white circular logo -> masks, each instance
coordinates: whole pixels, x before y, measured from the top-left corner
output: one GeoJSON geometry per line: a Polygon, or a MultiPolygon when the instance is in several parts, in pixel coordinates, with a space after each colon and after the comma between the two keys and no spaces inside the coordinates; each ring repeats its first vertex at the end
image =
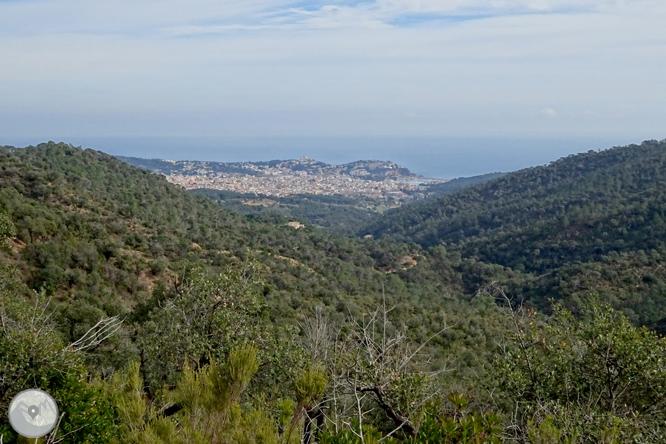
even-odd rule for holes
{"type": "Polygon", "coordinates": [[[46,435],[51,432],[57,423],[58,415],[58,409],[55,400],[47,393],[38,389],[29,389],[21,392],[14,397],[11,402],[9,408],[9,420],[12,427],[15,431],[24,437],[29,438],[38,438],[46,435]]]}

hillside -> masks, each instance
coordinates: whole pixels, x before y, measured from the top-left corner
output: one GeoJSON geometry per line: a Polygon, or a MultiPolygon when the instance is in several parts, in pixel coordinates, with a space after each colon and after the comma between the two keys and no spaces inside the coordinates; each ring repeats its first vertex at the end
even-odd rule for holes
{"type": "Polygon", "coordinates": [[[422,205],[392,211],[363,230],[360,234],[371,233],[378,237],[387,237],[416,242],[426,247],[442,243],[458,246],[466,255],[475,255],[485,261],[524,267],[529,270],[544,271],[567,262],[591,260],[613,251],[651,250],[663,245],[665,189],[666,179],[666,142],[646,142],[641,145],[616,148],[600,152],[590,152],[561,159],[543,167],[532,168],[509,174],[501,178],[422,205]]]}
{"type": "MultiPolygon", "coordinates": [[[[295,230],[282,215],[241,215],[167,182],[164,177],[130,166],[104,153],[51,142],[34,147],[0,149],[0,409],[22,389],[38,386],[52,394],[65,414],[53,438],[67,443],[196,443],[359,444],[358,435],[388,443],[420,444],[456,440],[463,434],[476,442],[524,442],[529,437],[584,437],[584,442],[599,442],[600,437],[647,437],[649,442],[661,442],[666,409],[660,404],[666,395],[665,346],[658,334],[629,324],[664,315],[659,251],[610,254],[595,262],[567,263],[552,273],[558,280],[546,281],[534,274],[464,256],[451,245],[429,247],[386,240],[344,238],[310,226],[295,230]],[[520,295],[537,298],[557,287],[576,297],[581,322],[559,306],[551,319],[530,309],[502,310],[496,302],[507,304],[497,286],[515,300],[520,295]],[[625,299],[613,302],[629,315],[630,303],[642,309],[629,319],[581,291],[597,289],[625,299]],[[566,430],[552,427],[551,422],[570,424],[566,430]],[[616,371],[610,390],[605,375],[616,371]],[[614,360],[600,361],[599,349],[614,360]],[[538,425],[530,420],[544,414],[538,425]]],[[[0,422],[0,436],[12,443],[16,438],[4,415],[0,422]]]]}
{"type": "Polygon", "coordinates": [[[597,289],[619,306],[624,306],[633,318],[652,325],[661,324],[666,314],[664,298],[659,295],[666,279],[662,264],[666,261],[666,142],[648,141],[640,144],[569,156],[542,167],[525,169],[435,200],[393,210],[361,230],[358,234],[418,243],[425,248],[441,245],[466,257],[508,267],[524,273],[530,283],[521,288],[522,294],[535,297],[540,306],[546,306],[548,297],[567,298],[597,289]]]}
{"type": "Polygon", "coordinates": [[[427,187],[426,196],[428,198],[440,197],[441,195],[450,194],[463,189],[499,178],[507,173],[489,173],[475,176],[455,178],[445,182],[437,184],[432,184],[427,187]]]}
{"type": "Polygon", "coordinates": [[[2,158],[2,188],[0,196],[3,210],[9,215],[17,230],[13,246],[14,259],[23,264],[31,286],[51,294],[72,295],[89,286],[112,283],[112,293],[128,307],[147,296],[155,278],[165,273],[164,264],[176,264],[180,261],[199,261],[220,266],[248,257],[258,256],[277,276],[283,273],[302,291],[309,285],[304,297],[326,294],[330,284],[323,284],[326,280],[345,281],[343,293],[349,296],[360,294],[370,288],[378,289],[386,277],[385,270],[398,267],[400,258],[414,253],[404,246],[393,244],[395,251],[378,262],[373,258],[375,246],[312,229],[296,230],[285,225],[287,221],[276,216],[251,219],[225,209],[209,199],[191,195],[158,175],[134,168],[104,153],[51,143],[25,149],[4,148],[2,158]],[[303,274],[307,268],[314,271],[303,274]]]}
{"type": "MultiPolygon", "coordinates": [[[[206,197],[193,195],[170,183],[162,176],[132,167],[113,157],[94,150],[84,150],[64,144],[49,143],[23,149],[4,146],[0,154],[0,210],[17,230],[8,250],[0,253],[1,262],[19,267],[21,278],[29,287],[62,302],[60,322],[70,341],[83,333],[103,316],[131,313],[158,293],[171,289],[185,270],[200,265],[212,270],[224,270],[250,260],[258,261],[265,281],[262,296],[275,322],[295,323],[317,305],[322,306],[335,317],[359,316],[378,306],[383,293],[402,315],[403,321],[419,326],[413,333],[424,338],[434,329],[426,319],[443,310],[466,312],[470,307],[458,303],[458,298],[477,289],[452,269],[444,280],[441,275],[407,275],[408,269],[423,259],[420,247],[390,242],[354,239],[332,234],[310,226],[297,230],[286,225],[289,219],[276,215],[245,216],[228,210],[206,197]]],[[[476,331],[464,341],[482,341],[476,331]]]]}
{"type": "Polygon", "coordinates": [[[340,165],[332,165],[304,157],[300,159],[244,162],[178,161],[173,160],[151,159],[118,156],[118,158],[131,165],[169,176],[179,174],[192,175],[196,174],[235,173],[256,176],[263,176],[287,172],[295,173],[302,172],[311,175],[342,175],[362,178],[366,180],[382,181],[388,178],[420,178],[406,168],[392,162],[372,160],[362,160],[340,165]]]}
{"type": "Polygon", "coordinates": [[[205,189],[189,190],[192,194],[205,196],[217,201],[226,208],[236,212],[248,215],[276,215],[284,217],[292,221],[298,221],[304,224],[322,228],[335,233],[353,236],[357,227],[369,221],[381,207],[374,199],[358,197],[353,198],[337,195],[332,196],[307,194],[279,197],[257,194],[245,194],[228,191],[205,189]]]}

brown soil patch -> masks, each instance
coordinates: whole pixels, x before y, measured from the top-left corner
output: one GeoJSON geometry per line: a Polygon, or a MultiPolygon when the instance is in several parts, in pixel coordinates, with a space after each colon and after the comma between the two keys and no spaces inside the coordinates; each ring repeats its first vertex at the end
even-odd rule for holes
{"type": "Polygon", "coordinates": [[[9,239],[9,243],[11,248],[13,252],[18,254],[19,253],[26,247],[26,244],[20,240],[15,238],[11,239],[9,239]]]}
{"type": "Polygon", "coordinates": [[[269,255],[271,255],[276,258],[287,260],[294,266],[299,266],[305,268],[310,272],[313,273],[317,273],[311,268],[306,266],[302,263],[298,261],[295,259],[279,255],[273,255],[269,253],[269,255]]]}
{"type": "Polygon", "coordinates": [[[403,269],[408,269],[414,266],[418,263],[414,257],[410,256],[406,256],[402,257],[399,263],[403,266],[403,269]]]}

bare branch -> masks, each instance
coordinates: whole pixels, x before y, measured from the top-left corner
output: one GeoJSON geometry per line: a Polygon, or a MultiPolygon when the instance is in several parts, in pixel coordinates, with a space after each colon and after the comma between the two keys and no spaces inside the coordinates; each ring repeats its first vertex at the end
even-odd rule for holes
{"type": "Polygon", "coordinates": [[[66,349],[77,351],[82,351],[98,345],[115,334],[119,330],[125,319],[120,319],[118,315],[112,317],[102,319],[85,333],[83,336],[73,343],[69,344],[66,349]]]}
{"type": "Polygon", "coordinates": [[[351,328],[341,341],[334,346],[338,360],[332,380],[334,398],[335,418],[348,415],[356,418],[356,425],[350,425],[355,421],[341,420],[342,425],[348,428],[363,442],[363,424],[368,413],[375,409],[381,410],[394,424],[394,428],[388,436],[392,436],[402,430],[406,435],[412,435],[417,431],[412,419],[418,410],[433,398],[439,395],[439,391],[432,385],[432,378],[447,369],[433,372],[426,371],[428,359],[416,361],[416,358],[430,342],[449,327],[446,327],[419,344],[412,343],[407,334],[406,326],[393,327],[388,315],[392,309],[388,307],[384,297],[381,307],[360,320],[350,319],[351,328]],[[414,403],[404,406],[399,394],[403,383],[412,384],[411,376],[422,376],[415,379],[418,389],[423,392],[414,403]],[[347,405],[344,399],[349,399],[351,405],[347,405]]]}
{"type": "MultiPolygon", "coordinates": [[[[47,444],[51,444],[62,441],[62,439],[57,441],[55,441],[55,437],[58,431],[59,427],[60,424],[65,413],[63,412],[60,416],[54,430],[51,434],[49,438],[47,440],[47,444]]],[[[2,444],[1,441],[0,444],[2,444]]]]}

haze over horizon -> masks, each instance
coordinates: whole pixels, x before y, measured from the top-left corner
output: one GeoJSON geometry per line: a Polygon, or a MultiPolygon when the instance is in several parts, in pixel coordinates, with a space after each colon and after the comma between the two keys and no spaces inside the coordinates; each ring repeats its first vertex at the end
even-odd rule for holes
{"type": "Polygon", "coordinates": [[[453,138],[526,138],[583,140],[602,137],[617,144],[664,138],[666,43],[662,29],[666,3],[654,0],[510,0],[499,2],[422,0],[314,1],[254,0],[215,2],[207,0],[118,1],[108,5],[77,0],[0,0],[0,98],[0,135],[4,140],[37,137],[69,141],[109,137],[305,138],[358,137],[453,138]]]}
{"type": "MultiPolygon", "coordinates": [[[[293,138],[279,137],[234,138],[208,137],[70,137],[61,141],[78,146],[103,151],[112,155],[156,159],[225,162],[243,162],[298,159],[303,156],[330,164],[342,164],[360,160],[379,160],[392,161],[410,169],[412,173],[431,178],[450,179],[496,172],[508,172],[530,167],[544,165],[567,155],[596,150],[601,150],[624,144],[640,143],[640,140],[619,140],[613,137],[579,138],[525,138],[471,137],[449,138],[427,137],[341,137],[293,138]]],[[[0,142],[16,146],[38,145],[48,139],[43,137],[12,137],[0,142]]]]}

